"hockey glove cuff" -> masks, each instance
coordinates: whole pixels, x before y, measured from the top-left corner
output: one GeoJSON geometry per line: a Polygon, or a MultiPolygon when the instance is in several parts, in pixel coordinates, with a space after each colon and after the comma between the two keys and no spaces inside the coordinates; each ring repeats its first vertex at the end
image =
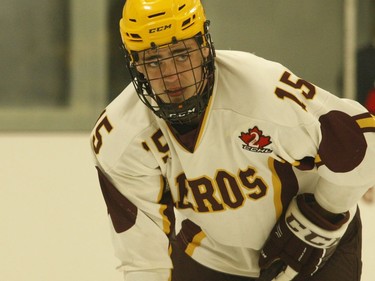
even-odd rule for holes
{"type": "Polygon", "coordinates": [[[284,265],[283,271],[271,280],[294,280],[292,281],[304,280],[317,272],[325,263],[333,253],[346,230],[349,217],[349,212],[334,215],[328,218],[317,211],[320,208],[312,194],[302,194],[295,197],[291,202],[285,214],[281,216],[272,231],[261,252],[259,263],[262,272],[264,273],[276,262],[282,261],[284,265]]]}

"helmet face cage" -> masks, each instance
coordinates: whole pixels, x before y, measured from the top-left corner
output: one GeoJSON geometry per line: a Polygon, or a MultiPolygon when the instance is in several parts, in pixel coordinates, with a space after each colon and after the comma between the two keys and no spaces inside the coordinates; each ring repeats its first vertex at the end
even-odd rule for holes
{"type": "MultiPolygon", "coordinates": [[[[125,50],[127,65],[131,75],[133,84],[141,101],[159,117],[172,124],[185,123],[189,123],[197,119],[205,110],[208,104],[212,92],[214,77],[214,61],[215,53],[209,33],[205,31],[205,34],[199,34],[191,38],[180,40],[173,38],[171,43],[161,46],[154,45],[150,48],[139,52],[125,50]],[[178,102],[171,97],[175,88],[180,92],[178,102]],[[174,89],[169,89],[169,85],[167,81],[173,79],[174,89]],[[153,54],[151,59],[147,59],[147,54],[153,54]],[[189,75],[190,79],[180,79],[189,75]],[[181,93],[189,92],[188,97],[181,93]],[[153,87],[156,83],[159,87],[153,87]],[[162,51],[164,55],[159,56],[162,51]],[[196,42],[192,44],[192,39],[196,42]],[[178,52],[175,51],[177,47],[178,52]]],[[[205,30],[207,31],[209,22],[205,22],[205,30]]]]}

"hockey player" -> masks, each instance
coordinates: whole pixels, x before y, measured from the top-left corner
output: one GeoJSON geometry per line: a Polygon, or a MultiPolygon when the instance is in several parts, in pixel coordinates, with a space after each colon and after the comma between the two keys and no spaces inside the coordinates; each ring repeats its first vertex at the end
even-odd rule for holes
{"type": "Polygon", "coordinates": [[[215,51],[208,30],[209,25],[200,0],[126,0],[120,27],[127,63],[133,82],[102,113],[92,133],[92,147],[101,187],[108,210],[115,253],[121,262],[120,268],[126,281],[245,281],[256,280],[359,281],[361,273],[361,224],[357,203],[362,196],[375,182],[375,120],[359,103],[341,99],[299,77],[282,65],[245,52],[231,51],[215,51]]]}

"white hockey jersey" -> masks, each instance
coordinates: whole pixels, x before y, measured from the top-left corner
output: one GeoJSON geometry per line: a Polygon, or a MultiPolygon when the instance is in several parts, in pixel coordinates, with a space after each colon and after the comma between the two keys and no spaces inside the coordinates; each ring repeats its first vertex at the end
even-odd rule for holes
{"type": "Polygon", "coordinates": [[[132,85],[128,86],[106,109],[98,120],[91,137],[93,152],[104,197],[107,204],[116,256],[121,260],[120,269],[124,271],[126,280],[167,281],[172,267],[168,251],[169,237],[176,230],[176,235],[188,254],[197,261],[213,269],[233,274],[254,277],[259,275],[258,254],[279,216],[297,193],[313,192],[321,206],[332,212],[342,212],[353,208],[366,190],[375,184],[375,119],[360,105],[355,101],[341,99],[298,77],[283,66],[248,53],[232,51],[217,51],[214,90],[202,122],[194,137],[193,147],[187,148],[180,139],[164,121],[158,118],[140,101],[132,85]],[[177,221],[173,217],[173,208],[171,202],[177,210],[177,221]]]}

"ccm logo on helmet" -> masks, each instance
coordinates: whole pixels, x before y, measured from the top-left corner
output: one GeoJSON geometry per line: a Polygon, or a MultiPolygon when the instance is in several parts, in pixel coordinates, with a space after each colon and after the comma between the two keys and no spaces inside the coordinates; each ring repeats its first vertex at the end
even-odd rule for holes
{"type": "Polygon", "coordinates": [[[172,28],[172,24],[168,24],[170,25],[160,26],[162,27],[153,28],[149,30],[149,33],[154,33],[159,32],[172,28]]]}

